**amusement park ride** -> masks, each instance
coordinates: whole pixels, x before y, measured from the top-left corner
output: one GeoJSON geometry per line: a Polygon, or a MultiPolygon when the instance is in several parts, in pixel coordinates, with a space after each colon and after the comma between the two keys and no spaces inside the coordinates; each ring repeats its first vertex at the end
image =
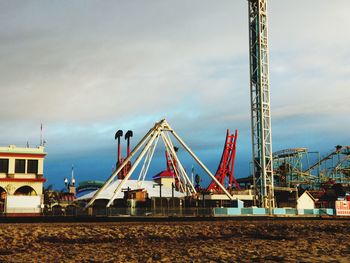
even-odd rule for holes
{"type": "MultiPolygon", "coordinates": [[[[228,182],[228,189],[230,190],[234,187],[240,191],[240,187],[236,180],[234,176],[234,169],[236,152],[238,133],[236,129],[235,134],[231,134],[228,129],[227,132],[223,153],[215,177],[219,181],[221,185],[226,186],[225,180],[229,181],[228,182]]],[[[222,190],[216,182],[212,181],[206,190],[209,192],[222,193],[222,190]]]]}
{"type": "Polygon", "coordinates": [[[252,142],[253,166],[253,175],[255,178],[258,202],[261,207],[270,208],[274,207],[274,182],[273,169],[272,146],[270,103],[269,70],[268,33],[267,0],[248,0],[249,12],[249,28],[250,62],[250,80],[251,114],[252,142]]]}
{"type": "MultiPolygon", "coordinates": [[[[271,209],[275,207],[275,186],[278,191],[289,191],[305,185],[315,189],[326,182],[343,183],[350,184],[350,146],[337,146],[335,150],[310,165],[310,155],[316,152],[309,152],[307,148],[298,148],[288,149],[273,153],[272,148],[271,114],[270,105],[269,68],[268,33],[267,0],[248,0],[249,20],[250,85],[251,119],[253,177],[254,203],[259,207],[271,209]]],[[[111,206],[118,193],[143,159],[144,161],[138,178],[139,186],[141,187],[150,165],[155,149],[160,138],[163,142],[166,149],[167,170],[173,177],[178,190],[186,193],[190,196],[198,196],[198,187],[194,187],[179,159],[170,138],[171,134],[176,140],[191,156],[212,180],[204,191],[219,194],[225,194],[229,200],[233,200],[232,190],[242,190],[234,176],[234,165],[236,152],[238,132],[231,134],[227,131],[223,153],[215,176],[208,169],[169,125],[167,121],[164,119],[154,125],[131,152],[129,139],[134,135],[131,131],[126,132],[126,138],[128,142],[126,158],[122,158],[120,152],[120,138],[124,135],[120,129],[114,137],[118,142],[118,151],[117,168],[103,185],[90,200],[86,207],[90,207],[100,195],[117,177],[120,181],[117,185],[112,196],[108,202],[107,207],[111,206]],[[132,158],[136,158],[132,165],[131,162],[132,158]]]]}
{"type": "MultiPolygon", "coordinates": [[[[249,12],[250,49],[250,82],[251,104],[251,112],[254,177],[256,177],[256,183],[261,186],[256,188],[257,194],[260,206],[265,207],[274,207],[272,143],[271,138],[270,98],[269,81],[268,48],[267,15],[267,0],[248,0],[249,12]]],[[[121,179],[121,183],[115,188],[115,193],[106,206],[110,206],[113,202],[117,193],[129,178],[143,157],[146,155],[139,179],[143,179],[146,174],[159,138],[162,138],[165,145],[167,153],[173,157],[168,160],[176,160],[178,168],[173,170],[182,188],[186,189],[188,193],[196,194],[196,190],[187,175],[185,170],[178,159],[168,133],[171,133],[184,148],[212,179],[212,183],[209,185],[208,190],[222,192],[227,195],[230,200],[234,199],[223,184],[227,176],[229,183],[229,189],[233,187],[233,183],[239,190],[239,186],[233,176],[236,147],[237,132],[233,135],[227,135],[226,142],[222,158],[215,177],[174,131],[164,119],[154,126],[128,156],[123,161],[120,157],[120,139],[122,132],[117,131],[116,138],[118,141],[118,159],[117,168],[106,182],[95,194],[86,207],[91,206],[101,192],[117,177],[121,179]],[[130,166],[131,158],[143,147],[139,155],[132,166],[130,166]]]]}
{"type": "Polygon", "coordinates": [[[350,146],[342,146],[338,145],[331,151],[322,157],[316,152],[309,152],[307,148],[300,148],[288,149],[276,152],[273,154],[274,164],[274,170],[276,185],[292,187],[302,186],[314,189],[320,189],[323,184],[337,184],[350,185],[350,146]],[[317,159],[313,162],[310,161],[313,153],[317,153],[317,159]]]}
{"type": "MultiPolygon", "coordinates": [[[[142,160],[144,161],[138,179],[140,187],[142,186],[142,182],[145,178],[155,150],[159,140],[161,138],[164,144],[166,151],[169,155],[168,160],[171,164],[172,169],[179,185],[179,189],[180,189],[189,195],[196,195],[197,192],[180,161],[178,157],[170,136],[171,134],[182,147],[216,184],[221,190],[230,200],[234,199],[230,193],[219,181],[221,179],[219,175],[214,176],[204,164],[200,160],[187,145],[171,127],[165,119],[164,119],[154,125],[154,126],[142,139],[122,162],[107,180],[101,188],[97,190],[86,206],[87,207],[91,206],[99,196],[113,181],[118,175],[127,165],[133,157],[137,157],[123,179],[121,179],[114,191],[114,193],[107,203],[107,207],[110,207],[113,203],[118,193],[123,187],[126,182],[130,177],[142,160]]],[[[230,142],[232,136],[228,136],[230,142]]]]}
{"type": "MultiPolygon", "coordinates": [[[[120,139],[123,135],[123,131],[122,130],[118,130],[115,135],[115,140],[117,140],[117,146],[118,144],[117,150],[118,148],[117,155],[117,160],[116,167],[119,167],[124,160],[121,155],[121,144],[120,139]]],[[[131,168],[131,162],[129,161],[125,166],[118,174],[118,179],[124,179],[126,175],[131,168]]],[[[128,130],[125,135],[125,139],[127,140],[127,156],[129,156],[130,152],[130,139],[133,135],[133,132],[130,130],[128,130]]]]}

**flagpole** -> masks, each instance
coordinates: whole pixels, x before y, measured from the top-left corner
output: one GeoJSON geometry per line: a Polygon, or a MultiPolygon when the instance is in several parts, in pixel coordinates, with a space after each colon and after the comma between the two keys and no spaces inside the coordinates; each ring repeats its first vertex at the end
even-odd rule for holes
{"type": "Polygon", "coordinates": [[[43,146],[43,136],[42,132],[43,130],[43,126],[41,122],[40,131],[40,146],[43,146]]]}
{"type": "Polygon", "coordinates": [[[194,183],[194,167],[192,164],[191,175],[191,179],[193,185],[194,183]]]}

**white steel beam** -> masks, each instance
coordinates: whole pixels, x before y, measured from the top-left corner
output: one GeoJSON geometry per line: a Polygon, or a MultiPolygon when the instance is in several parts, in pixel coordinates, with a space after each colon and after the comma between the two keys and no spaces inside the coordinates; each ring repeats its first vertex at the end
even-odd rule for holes
{"type": "Polygon", "coordinates": [[[187,190],[187,185],[189,185],[191,189],[192,193],[197,193],[197,191],[195,189],[183,167],[180,161],[177,157],[176,153],[172,145],[168,140],[164,134],[162,132],[162,138],[164,142],[167,146],[168,150],[170,150],[171,153],[173,157],[174,156],[177,161],[177,163],[182,174],[185,180],[186,184],[185,186],[187,190]]]}
{"type": "MultiPolygon", "coordinates": [[[[185,187],[183,186],[183,182],[180,177],[179,175],[179,171],[176,169],[175,168],[175,173],[179,181],[180,188],[182,189],[182,192],[185,192],[185,187]]],[[[169,129],[168,132],[162,134],[164,134],[165,135],[169,142],[172,149],[174,149],[174,147],[170,138],[169,133],[169,129]]],[[[173,159],[170,159],[173,166],[174,167],[175,167],[175,163],[174,163],[173,159]]],[[[167,144],[163,141],[166,147],[167,148],[168,148],[167,144]]],[[[171,152],[170,149],[169,152],[171,152]]],[[[177,155],[176,158],[178,158],[177,155]]],[[[185,179],[184,182],[186,181],[185,179]]]]}
{"type": "MultiPolygon", "coordinates": [[[[174,173],[175,173],[176,177],[178,180],[179,185],[179,189],[183,192],[185,192],[185,189],[183,185],[183,182],[179,174],[178,170],[174,168],[174,173]]],[[[168,145],[165,142],[163,138],[163,142],[165,146],[167,151],[170,152],[172,151],[170,150],[168,145]]],[[[171,163],[175,168],[175,164],[172,158],[170,158],[171,163]]],[[[164,135],[165,134],[162,134],[162,139],[164,135]]],[[[175,181],[174,182],[175,184],[175,181]]]]}
{"type": "Polygon", "coordinates": [[[146,153],[147,151],[158,137],[160,133],[160,132],[159,128],[157,128],[151,136],[151,137],[140,154],[135,161],[130,170],[123,180],[119,183],[115,190],[113,195],[110,199],[107,205],[108,208],[111,204],[112,204],[116,197],[119,191],[124,185],[125,183],[130,177],[136,168],[139,163],[142,159],[146,153]]]}
{"type": "Polygon", "coordinates": [[[149,149],[147,152],[147,154],[144,162],[140,173],[138,179],[138,184],[140,187],[144,181],[149,168],[151,162],[155,151],[155,149],[157,146],[159,138],[159,135],[158,137],[153,145],[149,149]],[[141,180],[141,182],[140,186],[139,183],[141,180]]]}
{"type": "MultiPolygon", "coordinates": [[[[92,205],[94,202],[98,197],[107,187],[113,180],[117,175],[126,165],[131,159],[138,151],[144,144],[149,138],[152,134],[155,128],[153,128],[149,130],[149,131],[142,139],[132,151],[130,154],[124,161],[117,169],[117,170],[112,173],[111,175],[106,181],[101,188],[98,189],[92,198],[89,202],[85,207],[85,209],[92,205]]],[[[158,123],[156,123],[155,126],[155,127],[160,124],[158,123]]]]}
{"type": "Polygon", "coordinates": [[[234,199],[231,195],[225,188],[215,177],[209,170],[199,159],[185,143],[176,133],[176,132],[171,129],[171,133],[184,148],[201,167],[215,182],[223,191],[229,198],[230,200],[234,200],[234,199]]]}

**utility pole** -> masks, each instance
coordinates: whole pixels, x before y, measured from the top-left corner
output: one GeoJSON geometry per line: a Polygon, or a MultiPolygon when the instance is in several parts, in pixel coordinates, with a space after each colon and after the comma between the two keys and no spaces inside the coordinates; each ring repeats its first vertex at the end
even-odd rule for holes
{"type": "Polygon", "coordinates": [[[253,157],[253,175],[256,180],[256,190],[259,200],[260,207],[270,208],[274,207],[274,190],[273,169],[271,129],[270,100],[269,73],[268,44],[268,30],[267,7],[267,0],[248,0],[249,10],[249,26],[250,60],[250,84],[251,106],[252,151],[253,157]]]}

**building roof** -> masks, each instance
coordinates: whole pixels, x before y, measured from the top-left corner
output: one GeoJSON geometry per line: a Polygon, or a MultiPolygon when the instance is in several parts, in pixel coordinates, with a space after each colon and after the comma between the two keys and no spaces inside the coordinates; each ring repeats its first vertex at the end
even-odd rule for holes
{"type": "Polygon", "coordinates": [[[325,191],[323,190],[308,190],[308,193],[312,195],[312,197],[316,200],[318,200],[324,195],[325,191]]]}
{"type": "Polygon", "coordinates": [[[78,192],[81,189],[86,189],[97,188],[95,189],[102,187],[102,186],[104,183],[103,181],[91,180],[87,181],[84,181],[80,182],[77,188],[78,192]]]}
{"type": "Polygon", "coordinates": [[[38,148],[21,147],[17,147],[14,145],[10,145],[6,147],[0,147],[0,154],[2,155],[6,154],[5,155],[11,154],[9,155],[15,154],[34,155],[46,155],[46,152],[43,150],[46,149],[42,146],[36,147],[38,148]]]}
{"type": "MultiPolygon", "coordinates": [[[[124,189],[129,187],[132,190],[140,189],[142,188],[146,189],[148,194],[149,198],[155,197],[159,197],[160,193],[160,191],[159,186],[152,181],[147,181],[139,182],[136,180],[127,180],[124,185],[123,188],[124,189]]],[[[105,190],[100,193],[100,196],[96,199],[107,199],[109,200],[113,195],[116,188],[122,180],[117,180],[113,182],[105,189],[105,190]]],[[[164,185],[161,190],[162,194],[162,197],[172,197],[172,189],[164,185]]],[[[92,192],[91,192],[78,198],[78,200],[86,200],[91,199],[97,190],[92,192]]],[[[177,191],[174,188],[174,197],[183,197],[187,194],[177,191]]],[[[116,199],[120,199],[124,198],[124,193],[120,191],[117,195],[116,199]]]]}
{"type": "Polygon", "coordinates": [[[314,196],[308,191],[307,190],[298,198],[301,198],[304,194],[309,196],[313,201],[316,201],[314,196]]]}
{"type": "Polygon", "coordinates": [[[153,176],[152,179],[155,180],[161,178],[173,178],[174,176],[174,175],[171,171],[167,170],[165,170],[153,176]]]}

